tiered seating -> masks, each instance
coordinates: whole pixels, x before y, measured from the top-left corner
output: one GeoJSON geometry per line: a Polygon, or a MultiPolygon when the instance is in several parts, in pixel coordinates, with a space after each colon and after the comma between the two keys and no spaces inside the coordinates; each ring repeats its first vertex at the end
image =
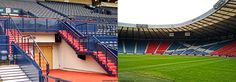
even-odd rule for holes
{"type": "Polygon", "coordinates": [[[188,47],[185,45],[184,46],[185,42],[177,42],[180,44],[176,50],[171,53],[174,54],[181,54],[185,51],[186,51],[187,48],[191,46],[189,44],[188,47]]]}
{"type": "Polygon", "coordinates": [[[52,9],[57,11],[68,16],[85,16],[100,17],[106,17],[113,18],[117,18],[117,15],[107,15],[98,13],[94,13],[93,10],[88,9],[83,6],[85,5],[72,4],[68,3],[64,3],[50,2],[39,2],[42,4],[46,6],[51,8],[52,9]]]}
{"type": "Polygon", "coordinates": [[[215,44],[211,47],[207,50],[209,50],[214,51],[219,49],[227,44],[231,42],[232,41],[222,41],[220,42],[219,42],[215,44]]]}
{"type": "Polygon", "coordinates": [[[28,11],[35,15],[35,16],[40,17],[55,18],[62,18],[64,17],[60,15],[54,12],[53,12],[46,8],[37,4],[36,2],[31,1],[27,1],[11,0],[0,0],[0,4],[1,2],[0,6],[3,7],[14,8],[18,8],[22,9],[27,12],[28,11]]]}
{"type": "MultiPolygon", "coordinates": [[[[116,29],[118,28],[117,25],[118,24],[105,24],[93,23],[89,23],[85,24],[80,22],[73,22],[73,26],[77,28],[77,30],[78,30],[84,34],[84,35],[95,36],[117,36],[116,29]]],[[[72,22],[71,20],[70,22],[72,22]]]]}
{"type": "Polygon", "coordinates": [[[102,23],[107,23],[112,24],[117,23],[117,18],[113,18],[99,17],[93,17],[83,16],[82,16],[75,17],[75,20],[81,22],[89,22],[102,23]]]}
{"type": "MultiPolygon", "coordinates": [[[[11,44],[11,42],[14,42],[19,43],[21,48],[27,53],[29,54],[27,55],[31,55],[30,52],[29,47],[29,43],[27,43],[27,39],[24,39],[24,42],[22,38],[24,38],[20,35],[19,35],[18,31],[14,29],[7,29],[6,35],[7,34],[9,38],[9,44],[11,44]]],[[[11,45],[9,45],[9,51],[12,51],[12,49],[11,45]]],[[[12,52],[9,53],[12,54],[12,52]]]]}
{"type": "Polygon", "coordinates": [[[129,41],[128,39],[125,43],[126,53],[134,53],[135,46],[135,42],[133,41],[129,41]]]}
{"type": "Polygon", "coordinates": [[[169,47],[170,43],[168,42],[161,42],[156,52],[158,54],[163,54],[168,47],[169,47]]]}
{"type": "MultiPolygon", "coordinates": [[[[66,40],[75,51],[81,53],[89,54],[87,49],[86,49],[85,45],[79,42],[79,40],[72,36],[71,33],[70,33],[65,30],[60,30],[59,33],[62,37],[62,38],[66,40]]],[[[111,59],[104,54],[104,52],[100,51],[94,51],[92,54],[98,61],[100,63],[107,69],[111,72],[112,72],[113,75],[116,75],[117,73],[117,65],[116,67],[115,63],[113,63],[111,59]]]]}
{"type": "Polygon", "coordinates": [[[189,54],[196,54],[194,55],[200,54],[205,55],[209,53],[203,52],[209,48],[209,47],[213,46],[211,45],[207,46],[207,44],[213,43],[208,41],[204,41],[202,42],[198,42],[193,45],[193,46],[197,46],[196,47],[192,52],[192,53],[189,54]]]}
{"type": "Polygon", "coordinates": [[[102,43],[103,43],[108,46],[112,48],[117,50],[118,48],[117,42],[118,44],[117,40],[117,36],[97,36],[97,37],[101,42],[102,43]]]}
{"type": "Polygon", "coordinates": [[[116,50],[117,50],[118,45],[117,42],[117,38],[118,36],[116,31],[117,25],[118,24],[107,24],[91,23],[86,23],[74,21],[68,20],[65,22],[69,24],[72,26],[81,33],[86,36],[94,36],[102,42],[100,43],[103,43],[116,50]]]}
{"type": "MultiPolygon", "coordinates": [[[[173,54],[198,55],[209,55],[210,53],[213,55],[220,55],[235,56],[236,52],[236,47],[233,46],[236,46],[236,42],[231,44],[232,40],[230,39],[231,40],[214,41],[216,40],[208,41],[185,41],[167,42],[163,42],[159,41],[157,42],[139,41],[125,41],[125,44],[126,48],[125,48],[127,53],[138,53],[140,54],[144,53],[151,54],[173,54]],[[226,46],[225,48],[224,45],[228,45],[228,47],[226,46]],[[137,43],[136,47],[135,45],[135,43],[137,43]],[[223,50],[220,48],[224,47],[223,49],[223,50]],[[135,52],[135,48],[136,48],[136,52],[135,52]],[[146,53],[145,51],[146,49],[146,53]]],[[[119,49],[120,53],[123,53],[123,46],[122,49],[119,49]]],[[[121,45],[123,44],[118,44],[121,45]]]]}
{"type": "Polygon", "coordinates": [[[173,42],[170,46],[165,52],[165,54],[171,54],[182,44],[180,44],[177,42],[173,42]]]}
{"type": "Polygon", "coordinates": [[[72,37],[69,33],[66,33],[68,32],[64,30],[60,30],[59,32],[62,36],[64,38],[73,46],[74,49],[75,47],[76,52],[78,49],[79,52],[86,53],[88,52],[84,45],[80,44],[79,41],[78,41],[72,37]]]}
{"type": "Polygon", "coordinates": [[[99,30],[96,32],[95,31],[96,36],[106,36],[109,35],[107,36],[113,35],[117,35],[116,30],[118,28],[116,24],[98,24],[96,28],[99,30]]]}
{"type": "Polygon", "coordinates": [[[226,55],[230,56],[234,56],[235,58],[236,54],[236,49],[234,49],[230,51],[231,52],[226,55]]]}
{"type": "MultiPolygon", "coordinates": [[[[115,24],[92,24],[76,23],[78,25],[75,25],[75,23],[71,24],[75,27],[76,27],[77,30],[87,36],[94,36],[98,38],[101,42],[107,44],[109,46],[114,47],[114,49],[117,49],[117,36],[118,36],[116,32],[117,25],[115,24]],[[81,26],[76,26],[79,25],[81,26]]],[[[73,21],[67,21],[71,23],[73,21]]]]}
{"type": "Polygon", "coordinates": [[[118,41],[118,52],[120,53],[124,53],[123,46],[123,42],[122,41],[118,41]]]}
{"type": "Polygon", "coordinates": [[[145,50],[148,43],[148,41],[137,41],[137,48],[136,53],[143,54],[145,53],[145,50]]]}
{"type": "Polygon", "coordinates": [[[235,51],[236,53],[236,41],[231,42],[233,43],[228,44],[221,48],[211,53],[213,55],[219,55],[222,56],[220,55],[232,56],[236,56],[235,51]]]}
{"type": "Polygon", "coordinates": [[[191,42],[186,43],[188,42],[184,43],[186,47],[187,46],[189,48],[185,48],[187,49],[181,54],[193,54],[191,53],[195,52],[195,50],[199,48],[201,45],[202,44],[204,43],[199,41],[200,42],[196,42],[190,41],[191,42]]]}
{"type": "Polygon", "coordinates": [[[158,42],[149,42],[148,47],[146,51],[146,53],[151,54],[155,54],[156,49],[158,48],[159,44],[158,42]]]}

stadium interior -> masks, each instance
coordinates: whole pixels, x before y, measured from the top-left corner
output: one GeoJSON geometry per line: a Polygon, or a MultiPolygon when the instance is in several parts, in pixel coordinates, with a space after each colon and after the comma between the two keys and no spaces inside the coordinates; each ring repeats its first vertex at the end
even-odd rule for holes
{"type": "Polygon", "coordinates": [[[118,28],[119,40],[119,53],[134,54],[155,54],[176,55],[186,55],[217,56],[225,56],[229,57],[236,56],[236,49],[234,45],[236,45],[235,37],[236,23],[235,25],[236,19],[236,0],[219,0],[212,9],[200,16],[193,19],[180,24],[164,25],[156,25],[136,24],[132,24],[120,23],[118,28]]]}
{"type": "Polygon", "coordinates": [[[86,82],[84,81],[93,82],[100,82],[104,80],[117,80],[117,65],[118,43],[117,36],[118,38],[117,29],[117,0],[47,0],[0,0],[0,60],[0,80],[3,82],[86,82]]]}
{"type": "MultiPolygon", "coordinates": [[[[197,17],[191,20],[181,23],[177,24],[159,25],[149,24],[145,24],[126,23],[123,21],[119,21],[118,26],[118,54],[119,52],[118,61],[118,74],[120,82],[234,82],[235,80],[236,65],[235,67],[236,50],[236,0],[219,0],[216,4],[212,5],[212,8],[208,11],[197,17]]],[[[181,0],[182,2],[174,4],[185,5],[189,6],[189,4],[183,0],[181,0]]],[[[171,10],[164,10],[169,8],[162,7],[163,11],[172,11],[172,5],[166,4],[165,5],[171,6],[171,10]]],[[[165,20],[171,20],[170,18],[160,19],[153,19],[158,21],[165,20]]],[[[175,19],[182,19],[183,14],[179,15],[176,14],[179,18],[172,18],[175,19]]],[[[146,10],[148,16],[140,16],[140,18],[146,17],[148,18],[150,14],[146,10]]],[[[185,8],[188,9],[182,12],[189,12],[190,8],[185,8]]],[[[173,0],[169,0],[169,4],[173,4],[173,0]]],[[[163,12],[156,10],[151,10],[154,12],[163,12]]],[[[177,8],[173,8],[173,11],[179,10],[177,8]]],[[[159,4],[164,2],[159,1],[158,0],[159,4]]],[[[187,14],[195,13],[191,12],[187,14]]],[[[170,16],[168,15],[162,15],[165,16],[170,16]]],[[[147,22],[146,18],[144,21],[147,22]]],[[[170,14],[175,14],[174,12],[170,14]]],[[[194,11],[198,12],[197,10],[194,11]]]]}

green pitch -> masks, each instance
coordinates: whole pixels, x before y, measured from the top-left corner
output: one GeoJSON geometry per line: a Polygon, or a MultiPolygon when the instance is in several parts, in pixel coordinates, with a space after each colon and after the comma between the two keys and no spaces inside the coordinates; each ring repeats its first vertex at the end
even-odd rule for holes
{"type": "Polygon", "coordinates": [[[118,76],[119,78],[119,82],[236,82],[236,58],[229,58],[215,57],[193,56],[179,56],[157,55],[127,55],[119,54],[118,67],[119,72],[118,76]]]}

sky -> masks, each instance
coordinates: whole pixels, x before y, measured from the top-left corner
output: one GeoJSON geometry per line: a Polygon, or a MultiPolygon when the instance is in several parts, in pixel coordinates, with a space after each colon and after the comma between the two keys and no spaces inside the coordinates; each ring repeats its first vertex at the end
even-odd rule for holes
{"type": "Polygon", "coordinates": [[[151,24],[155,25],[172,24],[177,24],[182,23],[195,18],[203,14],[213,8],[213,5],[219,0],[118,0],[118,22],[126,23],[139,24],[151,24]]]}

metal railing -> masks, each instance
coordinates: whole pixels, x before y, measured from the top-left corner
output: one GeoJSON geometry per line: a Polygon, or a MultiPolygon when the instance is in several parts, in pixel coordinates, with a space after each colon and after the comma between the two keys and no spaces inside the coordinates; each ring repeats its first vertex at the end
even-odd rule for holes
{"type": "Polygon", "coordinates": [[[45,82],[72,82],[64,79],[63,79],[51,76],[44,76],[45,80],[45,82]]]}
{"type": "Polygon", "coordinates": [[[9,36],[13,36],[14,41],[24,52],[28,54],[28,56],[32,58],[33,60],[37,62],[41,69],[42,70],[46,70],[46,74],[44,75],[48,75],[49,73],[49,65],[48,61],[45,56],[43,52],[40,48],[36,41],[35,41],[33,36],[31,35],[23,35],[16,24],[14,22],[10,16],[9,19],[7,22],[7,27],[6,25],[7,33],[9,36]],[[41,62],[45,62],[47,64],[41,64],[41,62]]]}
{"type": "MultiPolygon", "coordinates": [[[[87,23],[75,24],[75,22],[70,20],[66,20],[66,22],[72,26],[81,33],[85,36],[89,36],[90,37],[94,36],[99,37],[104,37],[104,38],[108,36],[111,37],[116,36],[117,38],[117,33],[116,26],[118,25],[110,24],[103,24],[105,25],[101,24],[91,23],[87,23]],[[107,27],[110,26],[109,28],[107,27]]],[[[111,44],[105,44],[106,46],[111,48],[113,49],[117,49],[116,47],[112,46],[109,45],[111,44]]]]}
{"type": "Polygon", "coordinates": [[[14,42],[10,43],[13,45],[11,46],[12,48],[13,60],[14,58],[13,62],[18,65],[19,65],[22,70],[23,71],[24,71],[27,76],[31,78],[28,79],[34,80],[38,80],[39,82],[43,82],[43,75],[42,71],[35,61],[30,57],[28,55],[23,49],[21,49],[19,45],[14,42]]]}
{"type": "Polygon", "coordinates": [[[83,23],[67,19],[66,22],[72,25],[75,29],[80,31],[82,33],[87,36],[117,36],[117,31],[116,29],[118,28],[117,24],[113,24],[97,23],[89,23],[85,22],[87,23],[81,22],[83,23]]]}
{"type": "Polygon", "coordinates": [[[0,35],[4,35],[5,34],[5,30],[0,24],[0,35]]]}
{"type": "MultiPolygon", "coordinates": [[[[70,25],[65,23],[66,22],[61,21],[59,22],[63,25],[60,25],[63,30],[64,35],[62,35],[63,37],[69,39],[67,38],[71,38],[70,44],[75,50],[79,49],[77,50],[83,50],[84,52],[85,48],[81,48],[81,47],[76,48],[73,44],[87,45],[86,44],[86,40],[87,38],[81,33],[77,31],[73,28],[72,29],[70,25]]],[[[84,47],[86,47],[85,45],[84,47]]]]}
{"type": "Polygon", "coordinates": [[[58,23],[57,19],[49,18],[33,18],[17,17],[11,17],[12,19],[18,27],[20,31],[25,32],[57,32],[59,29],[57,25],[58,25],[58,23]]]}
{"type": "MultiPolygon", "coordinates": [[[[108,61],[112,61],[117,67],[117,55],[114,53],[106,46],[99,40],[94,36],[84,36],[80,31],[76,30],[73,26],[68,23],[61,21],[62,25],[61,25],[63,30],[65,30],[64,36],[62,37],[67,38],[71,38],[72,40],[68,43],[72,43],[70,44],[73,48],[74,45],[72,44],[75,44],[75,40],[77,40],[79,45],[80,44],[81,44],[85,46],[88,52],[86,53],[91,54],[93,54],[95,52],[102,52],[104,53],[106,57],[106,61],[105,64],[101,64],[103,63],[101,62],[97,59],[96,60],[100,65],[105,66],[102,68],[106,69],[107,72],[112,75],[110,71],[107,70],[109,70],[108,65],[108,61]]],[[[99,55],[96,55],[96,58],[98,58],[97,56],[99,55]]],[[[85,49],[84,47],[83,49],[85,49]]]]}
{"type": "Polygon", "coordinates": [[[84,22],[97,23],[111,24],[117,24],[117,18],[112,18],[102,17],[98,17],[84,16],[74,16],[73,18],[75,19],[72,21],[77,22],[84,22]]]}
{"type": "MultiPolygon", "coordinates": [[[[95,37],[96,36],[92,36],[90,37],[89,37],[87,45],[90,45],[88,48],[89,51],[94,51],[98,52],[101,51],[105,54],[106,58],[106,64],[105,65],[107,66],[108,61],[107,63],[108,59],[109,59],[114,63],[116,64],[117,67],[117,59],[118,59],[117,55],[110,50],[104,43],[100,43],[102,42],[95,37]],[[91,45],[92,44],[94,45],[91,45]]],[[[97,54],[96,56],[98,56],[97,54]]]]}

